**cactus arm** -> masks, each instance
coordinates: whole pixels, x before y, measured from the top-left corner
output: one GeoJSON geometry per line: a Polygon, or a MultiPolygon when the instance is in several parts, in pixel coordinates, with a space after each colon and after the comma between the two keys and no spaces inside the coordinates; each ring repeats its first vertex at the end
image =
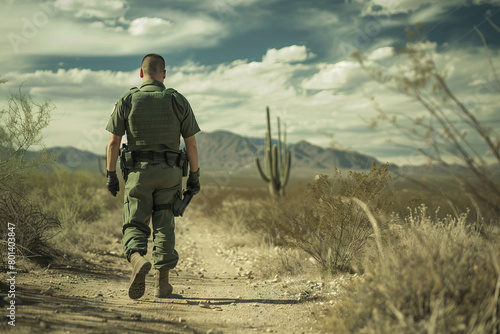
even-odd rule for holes
{"type": "Polygon", "coordinates": [[[284,168],[284,173],[282,177],[281,187],[284,188],[288,182],[291,168],[291,153],[289,152],[287,152],[285,161],[286,161],[284,168]]]}
{"type": "Polygon", "coordinates": [[[273,145],[273,157],[272,164],[273,162],[272,169],[272,174],[270,178],[271,180],[274,184],[277,189],[279,189],[280,180],[279,161],[279,157],[278,159],[279,154],[278,149],[278,145],[273,145]]]}
{"type": "Polygon", "coordinates": [[[277,154],[278,162],[278,169],[281,173],[282,169],[282,163],[283,163],[282,159],[281,140],[281,132],[280,119],[281,118],[277,117],[278,131],[278,139],[277,143],[278,149],[278,156],[277,154]]]}
{"type": "Polygon", "coordinates": [[[271,149],[272,144],[271,137],[271,131],[270,114],[269,107],[266,107],[266,120],[267,124],[266,141],[266,149],[271,149]]]}
{"type": "Polygon", "coordinates": [[[273,193],[277,195],[281,194],[280,193],[280,186],[279,155],[278,147],[275,143],[275,145],[273,145],[272,154],[272,174],[271,181],[273,188],[273,193]]]}
{"type": "Polygon", "coordinates": [[[266,183],[271,181],[269,179],[266,175],[265,175],[261,167],[259,159],[256,156],[255,158],[255,163],[258,171],[261,177],[266,183]]]}
{"type": "Polygon", "coordinates": [[[266,149],[265,156],[265,162],[267,174],[269,179],[272,179],[272,150],[270,147],[266,149]]]}
{"type": "Polygon", "coordinates": [[[288,152],[287,149],[287,131],[286,122],[284,125],[284,151],[285,153],[288,152]]]}

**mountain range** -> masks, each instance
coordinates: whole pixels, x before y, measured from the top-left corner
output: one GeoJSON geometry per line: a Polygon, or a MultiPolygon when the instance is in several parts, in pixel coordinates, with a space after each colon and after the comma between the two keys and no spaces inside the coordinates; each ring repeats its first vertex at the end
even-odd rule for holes
{"type": "MultiPolygon", "coordinates": [[[[237,170],[257,175],[254,161],[257,156],[264,164],[264,138],[245,137],[228,131],[217,131],[208,133],[202,132],[196,135],[199,155],[199,163],[204,171],[237,170]]],[[[350,150],[342,150],[320,147],[303,140],[296,143],[289,144],[287,148],[292,154],[292,169],[296,173],[300,171],[321,172],[329,173],[336,168],[342,169],[363,170],[370,169],[372,162],[381,163],[374,157],[350,150]]],[[[57,165],[61,166],[70,170],[87,170],[98,173],[105,170],[104,156],[70,147],[52,147],[47,150],[57,156],[57,165]]],[[[428,166],[422,165],[420,166],[404,166],[403,173],[443,174],[443,169],[436,165],[428,166]]],[[[466,173],[468,169],[464,166],[454,165],[454,171],[466,173]]],[[[400,169],[397,165],[391,164],[392,171],[400,169]]]]}
{"type": "MultiPolygon", "coordinates": [[[[197,140],[199,155],[200,165],[206,168],[222,168],[226,167],[237,168],[255,168],[254,158],[258,156],[262,163],[264,156],[264,139],[247,137],[242,136],[226,131],[217,131],[210,133],[201,133],[197,135],[197,140]]],[[[303,140],[296,143],[288,145],[287,149],[291,152],[292,158],[292,169],[332,169],[336,167],[342,169],[370,169],[373,160],[379,163],[376,158],[353,151],[348,151],[336,150],[329,148],[322,148],[303,140]]]]}
{"type": "MultiPolygon", "coordinates": [[[[259,157],[263,164],[264,154],[264,138],[258,138],[246,137],[226,131],[216,131],[208,133],[202,132],[197,135],[197,143],[199,155],[199,164],[205,170],[219,170],[223,169],[242,170],[255,170],[255,157],[259,157]]],[[[336,167],[340,169],[369,169],[373,160],[379,163],[376,158],[353,151],[335,150],[314,145],[303,140],[287,146],[292,156],[292,170],[318,170],[327,169],[332,170],[336,167]]],[[[102,171],[105,167],[103,156],[71,147],[51,147],[46,150],[57,157],[56,164],[70,170],[88,170],[94,172],[102,171]]]]}

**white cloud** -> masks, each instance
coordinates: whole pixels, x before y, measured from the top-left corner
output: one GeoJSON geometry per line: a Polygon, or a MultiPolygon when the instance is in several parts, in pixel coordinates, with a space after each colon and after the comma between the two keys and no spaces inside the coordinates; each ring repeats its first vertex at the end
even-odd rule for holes
{"type": "MultiPolygon", "coordinates": [[[[428,0],[360,0],[365,3],[365,5],[362,11],[362,16],[371,15],[392,15],[401,13],[406,14],[413,13],[411,20],[410,18],[410,23],[431,21],[435,19],[452,8],[457,8],[466,5],[471,5],[470,1],[464,0],[442,0],[438,1],[428,0]]],[[[500,0],[473,0],[472,5],[483,5],[487,4],[500,6],[500,0]]]]}
{"type": "MultiPolygon", "coordinates": [[[[19,54],[36,56],[51,55],[66,56],[70,55],[81,56],[89,55],[96,56],[103,55],[107,56],[143,53],[146,49],[159,53],[167,54],[171,52],[178,52],[188,49],[204,48],[216,45],[230,33],[221,22],[202,13],[188,14],[177,12],[171,12],[167,17],[139,18],[130,22],[130,28],[123,28],[125,20],[95,20],[91,23],[76,21],[72,18],[58,15],[52,16],[42,28],[34,27],[29,29],[30,35],[23,33],[26,29],[22,20],[0,21],[0,29],[4,29],[10,33],[5,35],[3,43],[7,46],[0,51],[0,60],[6,61],[15,59],[19,54]],[[8,36],[16,37],[9,40],[8,36]],[[169,33],[161,33],[168,30],[169,33]]],[[[32,11],[41,10],[33,7],[32,11]]]]}
{"type": "Polygon", "coordinates": [[[352,85],[357,86],[361,78],[367,78],[367,75],[362,71],[357,63],[350,61],[343,61],[333,64],[324,64],[320,65],[320,71],[310,78],[306,79],[302,84],[303,88],[311,90],[320,90],[341,89],[352,88],[352,85]]]}
{"type": "Polygon", "coordinates": [[[268,50],[262,59],[264,63],[288,63],[301,62],[314,57],[315,55],[307,50],[305,46],[294,45],[278,49],[273,48],[268,50]]]}
{"type": "Polygon", "coordinates": [[[51,123],[44,133],[46,137],[43,142],[48,146],[74,146],[81,149],[103,154],[106,139],[110,135],[105,130],[106,123],[116,100],[132,86],[137,85],[138,71],[130,72],[94,71],[87,69],[74,69],[69,70],[47,71],[37,71],[30,73],[11,72],[1,77],[9,80],[6,84],[1,86],[0,95],[0,101],[5,101],[5,96],[9,91],[14,92],[19,88],[19,84],[23,82],[23,92],[31,94],[35,99],[49,98],[56,108],[52,115],[51,123]]]}
{"type": "Polygon", "coordinates": [[[73,12],[77,18],[98,18],[103,19],[114,18],[118,18],[124,15],[129,8],[127,1],[123,0],[56,0],[55,6],[64,11],[73,12]]]}
{"type": "MultiPolygon", "coordinates": [[[[167,69],[166,86],[178,89],[190,101],[203,132],[223,129],[249,136],[262,136],[265,131],[265,106],[270,105],[273,124],[277,115],[287,124],[289,143],[305,139],[317,144],[327,145],[329,140],[323,133],[335,133],[335,139],[343,145],[368,154],[390,149],[390,145],[384,142],[389,139],[404,140],[396,135],[375,131],[367,132],[365,120],[372,120],[377,114],[367,96],[374,95],[381,108],[387,111],[407,112],[416,115],[425,112],[420,105],[408,102],[408,97],[385,88],[374,82],[353,62],[310,64],[299,62],[289,62],[251,61],[240,59],[235,61],[214,66],[206,66],[188,62],[182,66],[167,69]],[[295,87],[291,82],[301,73],[307,73],[302,81],[304,87],[295,87]],[[308,89],[305,95],[301,88],[308,89]]],[[[96,71],[75,68],[70,70],[46,71],[36,71],[32,73],[7,73],[1,77],[9,80],[8,84],[0,86],[0,96],[7,90],[16,91],[18,83],[25,82],[24,88],[36,97],[48,97],[57,105],[57,111],[48,130],[47,145],[67,145],[72,142],[78,147],[102,153],[107,133],[103,130],[113,105],[119,97],[131,87],[141,85],[138,69],[130,72],[96,71]]],[[[479,55],[472,49],[451,49],[443,54],[434,54],[438,68],[454,68],[449,75],[448,82],[457,96],[471,106],[481,119],[497,119],[498,108],[497,95],[492,94],[489,89],[492,80],[487,58],[479,55]]],[[[398,67],[390,56],[390,48],[382,47],[369,54],[367,60],[389,66],[389,71],[404,70],[403,66],[398,67]]],[[[295,48],[289,47],[276,50],[276,54],[286,55],[295,48]]],[[[283,56],[285,60],[304,58],[304,52],[298,52],[303,56],[283,56]]],[[[434,52],[436,44],[428,43],[422,46],[434,52]]],[[[404,156],[400,156],[398,162],[410,161],[404,156]]]]}
{"type": "MultiPolygon", "coordinates": [[[[302,88],[309,90],[333,90],[339,93],[340,91],[344,92],[350,90],[355,90],[359,88],[361,84],[369,79],[368,75],[360,67],[356,61],[340,61],[336,63],[323,63],[318,65],[319,71],[309,78],[305,79],[302,83],[302,88]]],[[[383,63],[389,63],[389,65],[394,63],[393,52],[393,47],[380,47],[367,54],[365,62],[371,64],[375,61],[383,63]]],[[[421,48],[432,48],[426,42],[421,48]]],[[[395,68],[390,66],[391,70],[395,68]]],[[[437,46],[432,44],[434,48],[437,46]]]]}
{"type": "Polygon", "coordinates": [[[139,70],[134,72],[108,71],[93,71],[89,69],[80,69],[75,68],[67,70],[61,69],[56,71],[40,70],[30,73],[23,73],[13,72],[5,74],[5,78],[9,80],[7,87],[13,90],[20,82],[24,82],[23,87],[36,96],[47,97],[51,99],[60,101],[65,100],[69,101],[90,99],[101,100],[109,96],[112,102],[111,96],[123,93],[126,89],[131,87],[136,84],[139,70]]]}
{"type": "Polygon", "coordinates": [[[152,18],[148,17],[142,17],[133,20],[130,24],[129,31],[132,36],[147,35],[152,34],[150,35],[166,33],[171,27],[172,23],[157,17],[152,18]]]}
{"type": "Polygon", "coordinates": [[[377,49],[376,49],[371,53],[368,55],[368,59],[371,60],[378,60],[385,59],[394,55],[394,48],[392,47],[382,47],[377,49]]]}
{"type": "Polygon", "coordinates": [[[418,1],[412,0],[371,0],[366,7],[371,9],[372,11],[374,7],[381,7],[389,12],[393,14],[398,13],[407,13],[414,10],[418,9],[423,6],[435,2],[431,0],[422,0],[418,1]]]}
{"type": "Polygon", "coordinates": [[[438,5],[433,5],[424,7],[418,10],[412,12],[408,18],[408,23],[410,24],[423,23],[427,23],[432,22],[441,17],[446,17],[446,15],[450,13],[454,10],[459,8],[458,6],[453,8],[446,6],[446,3],[442,3],[438,5]]]}
{"type": "Polygon", "coordinates": [[[484,4],[488,4],[500,6],[500,0],[474,0],[473,3],[476,4],[480,5],[484,4]]]}

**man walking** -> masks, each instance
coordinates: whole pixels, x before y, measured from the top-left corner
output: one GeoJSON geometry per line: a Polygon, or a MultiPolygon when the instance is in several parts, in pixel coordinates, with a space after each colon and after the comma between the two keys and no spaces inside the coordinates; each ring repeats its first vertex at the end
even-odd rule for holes
{"type": "Polygon", "coordinates": [[[132,267],[132,274],[128,293],[130,298],[135,299],[142,297],[145,291],[145,278],[153,265],[143,257],[147,252],[147,244],[151,231],[148,223],[152,217],[153,241],[154,245],[152,253],[155,272],[155,284],[154,293],[156,297],[164,298],[171,294],[173,289],[169,281],[169,271],[176,266],[179,258],[175,245],[173,202],[181,196],[182,178],[182,155],[179,150],[180,136],[184,138],[190,169],[187,187],[194,195],[200,191],[198,157],[195,134],[200,131],[191,107],[186,98],[172,88],[166,89],[163,83],[166,75],[164,58],[156,54],[148,54],[143,58],[140,73],[143,82],[141,88],[131,88],[116,104],[105,129],[111,133],[107,150],[107,188],[114,197],[119,190],[119,183],[116,173],[116,166],[122,135],[127,134],[128,148],[132,161],[126,161],[129,166],[124,194],[123,235],[124,254],[132,267]]]}

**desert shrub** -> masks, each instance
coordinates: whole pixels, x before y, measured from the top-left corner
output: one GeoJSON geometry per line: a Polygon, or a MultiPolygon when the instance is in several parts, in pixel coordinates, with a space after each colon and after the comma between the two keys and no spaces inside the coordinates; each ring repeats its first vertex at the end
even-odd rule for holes
{"type": "MultiPolygon", "coordinates": [[[[13,224],[15,233],[16,255],[18,256],[22,255],[31,258],[36,258],[40,260],[46,260],[52,257],[53,251],[48,245],[47,241],[54,236],[60,226],[59,221],[44,214],[39,206],[26,200],[18,195],[13,194],[9,194],[0,199],[0,215],[1,219],[0,230],[0,240],[6,241],[8,234],[8,223],[13,224]]],[[[1,247],[0,252],[0,268],[5,269],[7,264],[6,258],[7,247],[1,247]]]]}
{"type": "Polygon", "coordinates": [[[441,220],[431,219],[428,215],[424,206],[411,213],[397,228],[386,231],[390,236],[381,256],[376,252],[370,252],[366,259],[365,273],[362,278],[348,286],[343,298],[334,308],[324,324],[328,331],[342,333],[493,333],[499,330],[500,308],[499,301],[500,279],[500,254],[498,247],[499,236],[490,233],[488,239],[483,238],[476,230],[474,225],[468,225],[466,215],[462,215],[459,219],[451,218],[441,220]]]}
{"type": "Polygon", "coordinates": [[[38,197],[43,203],[45,212],[50,215],[58,218],[63,224],[64,228],[73,226],[79,223],[88,223],[100,219],[106,210],[117,208],[120,204],[120,200],[108,194],[105,188],[105,179],[100,175],[84,171],[71,172],[63,169],[47,173],[40,172],[32,176],[30,180],[30,185],[32,189],[31,197],[38,197]]]}
{"type": "Polygon", "coordinates": [[[42,152],[33,157],[27,157],[28,148],[37,145],[43,148],[42,131],[50,123],[50,114],[54,108],[49,100],[37,101],[28,94],[22,92],[22,86],[17,93],[9,96],[7,103],[7,107],[0,109],[0,189],[5,192],[17,189],[22,182],[27,178],[32,170],[37,167],[49,163],[53,157],[42,152]]]}
{"type": "Polygon", "coordinates": [[[256,234],[263,238],[267,238],[269,232],[269,224],[262,224],[262,217],[268,215],[271,205],[269,202],[269,196],[265,189],[242,188],[208,189],[202,189],[202,202],[195,197],[193,201],[192,209],[195,210],[204,217],[209,218],[215,224],[234,235],[250,233],[256,234]]]}
{"type": "MultiPolygon", "coordinates": [[[[40,256],[46,259],[55,254],[47,245],[47,240],[53,236],[55,231],[59,226],[59,221],[44,213],[37,201],[31,201],[27,199],[28,188],[26,183],[35,168],[53,161],[51,156],[42,152],[32,157],[27,150],[35,144],[43,148],[42,131],[50,122],[50,114],[54,107],[49,100],[37,101],[28,94],[23,93],[21,87],[16,94],[11,94],[7,100],[7,105],[0,110],[0,237],[3,242],[7,241],[8,223],[15,223],[16,255],[35,256],[40,256]]],[[[5,253],[8,248],[2,247],[0,254],[2,261],[6,259],[5,253]]],[[[0,266],[6,266],[5,262],[1,262],[0,266]]],[[[0,84],[6,81],[0,79],[0,84]]]]}
{"type": "MultiPolygon", "coordinates": [[[[407,36],[410,40],[404,48],[393,48],[394,58],[389,61],[372,61],[363,56],[359,50],[351,54],[366,72],[377,82],[410,98],[421,107],[422,112],[408,112],[409,108],[401,108],[391,111],[385,110],[382,104],[374,101],[374,106],[379,114],[370,124],[369,128],[376,128],[386,123],[382,128],[395,133],[403,143],[406,142],[431,164],[438,166],[449,175],[454,177],[454,181],[468,197],[469,203],[486,222],[495,222],[500,213],[500,183],[497,172],[500,161],[500,133],[485,120],[478,117],[482,114],[481,104],[465,103],[466,98],[456,95],[448,84],[446,71],[439,69],[435,62],[430,42],[420,35],[422,26],[417,24],[415,30],[407,29],[407,36]],[[467,173],[458,172],[453,166],[455,162],[467,168],[467,173]],[[395,71],[392,67],[395,63],[399,65],[395,71]]],[[[486,48],[493,76],[497,79],[490,82],[487,87],[491,95],[500,93],[500,83],[485,41],[480,31],[475,28],[486,48]]],[[[498,31],[500,30],[490,19],[489,23],[498,31]]],[[[479,57],[477,61],[488,61],[479,57]]],[[[370,99],[377,101],[374,96],[370,99]]]]}
{"type": "Polygon", "coordinates": [[[121,242],[122,232],[122,213],[119,209],[114,211],[108,211],[104,213],[101,219],[86,223],[74,224],[63,229],[52,241],[56,243],[58,249],[65,255],[77,257],[85,257],[85,253],[89,252],[96,253],[105,253],[111,251],[121,252],[122,248],[121,242]]]}
{"type": "Polygon", "coordinates": [[[292,185],[287,188],[287,194],[285,198],[271,198],[263,182],[261,187],[235,187],[206,189],[209,187],[202,187],[201,198],[194,197],[193,201],[188,210],[190,215],[193,213],[199,216],[195,219],[207,219],[221,228],[229,232],[236,238],[244,237],[248,243],[263,243],[272,247],[283,244],[280,232],[277,228],[277,221],[285,219],[284,212],[291,212],[303,201],[304,195],[303,186],[292,185]]]}
{"type": "Polygon", "coordinates": [[[366,203],[376,216],[387,211],[392,199],[390,189],[386,186],[391,177],[389,173],[387,164],[379,166],[373,164],[369,173],[350,171],[347,177],[343,176],[341,171],[336,170],[335,176],[319,175],[313,183],[308,185],[306,197],[297,213],[286,213],[282,215],[282,219],[276,219],[274,223],[285,245],[292,248],[300,248],[315,259],[323,271],[333,273],[340,271],[348,272],[353,270],[354,261],[363,253],[363,248],[374,232],[365,211],[351,199],[355,197],[366,203]]]}

